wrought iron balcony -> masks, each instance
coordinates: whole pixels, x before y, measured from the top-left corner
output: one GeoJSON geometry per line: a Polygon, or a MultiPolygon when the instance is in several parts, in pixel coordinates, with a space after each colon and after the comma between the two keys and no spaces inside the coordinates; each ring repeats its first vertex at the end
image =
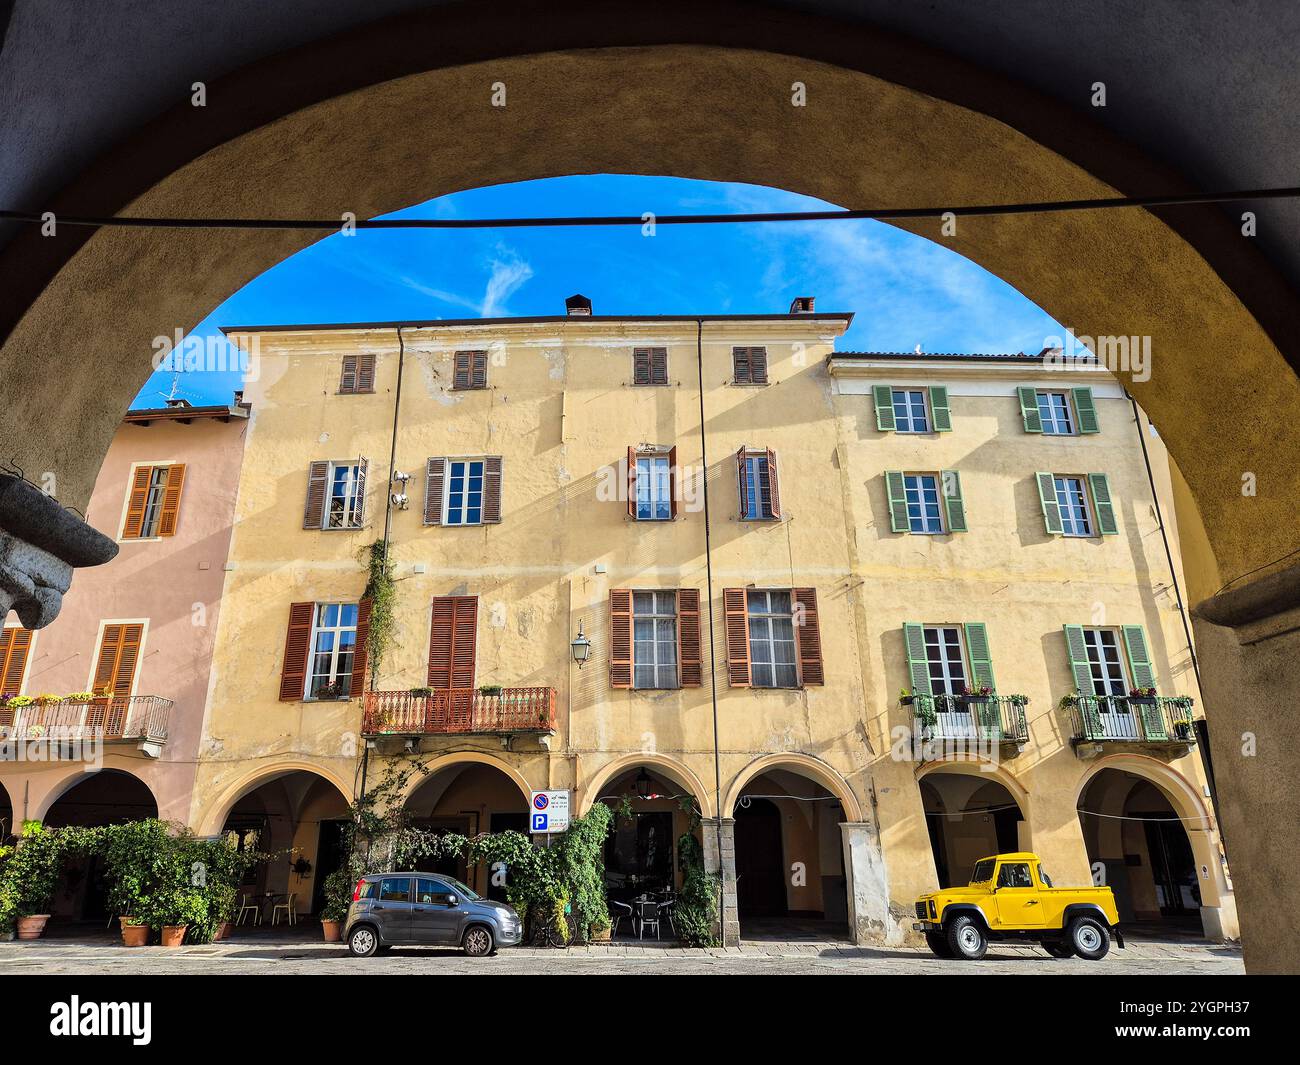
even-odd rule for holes
{"type": "Polygon", "coordinates": [[[502,688],[498,692],[486,693],[473,688],[434,689],[426,694],[407,691],[366,692],[364,699],[363,734],[367,736],[400,735],[550,733],[555,730],[555,689],[546,687],[502,688]]]}
{"type": "Polygon", "coordinates": [[[1068,698],[1065,705],[1069,713],[1074,743],[1124,743],[1174,747],[1192,747],[1196,741],[1192,715],[1193,701],[1191,697],[1132,697],[1080,695],[1068,698]]]}
{"type": "Polygon", "coordinates": [[[918,732],[926,739],[994,742],[1021,747],[1029,741],[1024,701],[1008,696],[938,696],[914,695],[912,706],[918,732]]]}
{"type": "Polygon", "coordinates": [[[157,746],[166,742],[170,716],[174,704],[172,700],[152,695],[141,695],[124,698],[19,702],[12,698],[0,705],[0,735],[12,741],[62,740],[67,741],[137,742],[157,746]]]}

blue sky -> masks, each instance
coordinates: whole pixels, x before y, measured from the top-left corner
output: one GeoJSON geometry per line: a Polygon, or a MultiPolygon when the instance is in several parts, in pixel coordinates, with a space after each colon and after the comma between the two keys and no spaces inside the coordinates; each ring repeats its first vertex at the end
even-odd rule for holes
{"type": "MultiPolygon", "coordinates": [[[[190,336],[219,337],[219,326],[563,314],[563,298],[579,291],[592,298],[596,314],[784,313],[795,295],[814,295],[819,311],[854,311],[857,317],[838,350],[1019,351],[1038,352],[1048,337],[1065,335],[1063,328],[1015,289],[942,245],[872,221],[662,227],[650,238],[634,227],[451,231],[389,231],[331,235],[260,275],[213,310],[190,336]]],[[[835,206],[777,189],[671,178],[595,175],[556,178],[471,190],[414,205],[390,217],[487,217],[804,210],[835,206]]],[[[227,402],[239,384],[235,373],[187,372],[177,378],[177,394],[195,404],[227,402]]],[[[166,368],[153,375],[132,406],[159,406],[174,380],[166,368]]]]}

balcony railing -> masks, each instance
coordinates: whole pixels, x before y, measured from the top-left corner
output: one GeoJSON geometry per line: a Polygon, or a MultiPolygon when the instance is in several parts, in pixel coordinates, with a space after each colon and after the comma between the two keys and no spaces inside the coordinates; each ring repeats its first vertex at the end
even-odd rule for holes
{"type": "Polygon", "coordinates": [[[1166,745],[1194,745],[1195,739],[1192,716],[1193,700],[1189,697],[1160,697],[1146,698],[1078,695],[1069,709],[1074,741],[1079,742],[1109,742],[1166,745]]]}
{"type": "Polygon", "coordinates": [[[70,740],[137,741],[159,744],[166,742],[173,701],[159,696],[144,695],[124,698],[88,700],[64,700],[15,706],[11,704],[0,706],[0,734],[12,740],[70,740]]]}
{"type": "Polygon", "coordinates": [[[927,739],[946,740],[994,741],[1002,743],[1022,745],[1028,742],[1028,731],[1024,703],[1006,696],[967,697],[915,695],[912,706],[918,729],[927,739]]]}
{"type": "Polygon", "coordinates": [[[364,700],[363,735],[398,735],[554,732],[556,689],[546,687],[502,688],[499,693],[485,694],[473,688],[437,689],[426,695],[402,691],[367,692],[364,700]]]}

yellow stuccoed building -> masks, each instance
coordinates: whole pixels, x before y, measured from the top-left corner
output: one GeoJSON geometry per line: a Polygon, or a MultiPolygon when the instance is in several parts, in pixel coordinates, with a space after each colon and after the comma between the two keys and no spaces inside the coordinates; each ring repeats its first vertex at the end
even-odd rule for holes
{"type": "MultiPolygon", "coordinates": [[[[975,859],[998,850],[1035,849],[1059,883],[1111,883],[1126,923],[1186,924],[1215,938],[1236,937],[1236,917],[1205,766],[1196,681],[1142,444],[1164,483],[1165,452],[1107,370],[1093,361],[1021,356],[835,353],[851,318],[798,299],[786,315],[600,317],[578,296],[560,317],[227,329],[228,337],[257,358],[237,506],[190,820],[201,833],[232,829],[291,853],[256,889],[294,892],[300,911],[317,905],[348,799],[404,765],[420,764],[397,797],[418,824],[465,832],[529,828],[532,791],[569,791],[575,814],[602,800],[623,807],[605,857],[612,900],[679,884],[676,842],[696,810],[707,863],[724,873],[725,937],[845,927],[857,942],[902,943],[916,893],[963,881],[975,859]],[[387,529],[396,585],[391,645],[376,669],[365,662],[367,553],[387,529]]],[[[499,891],[488,870],[442,866],[481,891],[499,891]]]]}

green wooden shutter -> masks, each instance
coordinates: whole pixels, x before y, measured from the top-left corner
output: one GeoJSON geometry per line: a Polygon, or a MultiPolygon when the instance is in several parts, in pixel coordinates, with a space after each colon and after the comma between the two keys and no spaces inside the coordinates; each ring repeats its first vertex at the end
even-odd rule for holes
{"type": "Polygon", "coordinates": [[[907,509],[904,478],[901,471],[885,471],[884,475],[887,491],[890,516],[890,524],[892,532],[910,532],[910,526],[907,509]]]}
{"type": "Polygon", "coordinates": [[[938,432],[952,431],[952,424],[947,389],[943,386],[930,386],[929,392],[933,429],[938,432]]]}
{"type": "Polygon", "coordinates": [[[996,684],[992,667],[990,650],[985,623],[966,623],[964,627],[968,654],[973,682],[972,687],[987,686],[996,692],[996,684]]]}
{"type": "Polygon", "coordinates": [[[892,387],[888,385],[873,386],[873,391],[877,429],[883,431],[893,431],[897,428],[892,397],[892,387]]]}
{"type": "Polygon", "coordinates": [[[1025,387],[1018,387],[1017,392],[1021,408],[1022,418],[1025,431],[1032,433],[1042,433],[1042,428],[1041,414],[1037,402],[1037,394],[1035,388],[1025,387]]]}
{"type": "Polygon", "coordinates": [[[1099,423],[1092,393],[1092,389],[1087,387],[1077,387],[1072,389],[1079,433],[1099,433],[1099,423]]]}
{"type": "Polygon", "coordinates": [[[1151,663],[1144,628],[1139,625],[1121,626],[1130,667],[1130,674],[1134,687],[1139,688],[1155,687],[1156,682],[1155,673],[1151,663]]]}
{"type": "Polygon", "coordinates": [[[1063,626],[1069,660],[1076,688],[1081,695],[1092,696],[1096,694],[1090,665],[1088,659],[1083,626],[1067,624],[1063,626]]]}
{"type": "Polygon", "coordinates": [[[1063,530],[1059,504],[1056,497],[1054,475],[1049,472],[1038,472],[1035,474],[1046,531],[1050,534],[1062,534],[1063,530]]]}
{"type": "Polygon", "coordinates": [[[905,623],[903,627],[904,639],[908,663],[908,671],[914,695],[929,696],[933,694],[930,678],[924,638],[923,626],[918,623],[905,623]]]}
{"type": "Polygon", "coordinates": [[[966,532],[967,528],[962,491],[959,473],[955,470],[945,470],[940,473],[942,494],[945,502],[947,517],[947,527],[949,532],[966,532]]]}
{"type": "Polygon", "coordinates": [[[1119,533],[1111,495],[1106,475],[1099,473],[1090,473],[1088,479],[1092,492],[1098,527],[1100,532],[1104,535],[1113,535],[1119,533]]]}

